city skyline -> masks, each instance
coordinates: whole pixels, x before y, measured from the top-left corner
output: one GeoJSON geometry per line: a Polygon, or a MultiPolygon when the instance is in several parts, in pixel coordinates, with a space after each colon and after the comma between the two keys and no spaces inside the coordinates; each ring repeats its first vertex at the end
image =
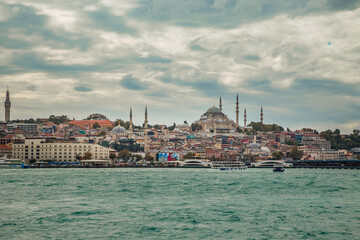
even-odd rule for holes
{"type": "MultiPolygon", "coordinates": [[[[119,118],[129,121],[129,108],[133,109],[134,125],[143,124],[145,104],[149,109],[149,124],[168,124],[196,121],[210,107],[219,105],[219,97],[222,97],[222,111],[235,121],[236,94],[239,94],[240,124],[246,107],[247,123],[260,121],[260,106],[264,108],[264,123],[275,123],[291,130],[307,127],[322,130],[337,128],[346,133],[360,127],[360,78],[358,69],[360,46],[357,40],[360,35],[360,30],[355,27],[360,24],[359,1],[278,1],[274,3],[231,1],[171,1],[120,1],[86,1],[59,2],[53,1],[32,1],[26,4],[15,0],[5,0],[0,5],[0,49],[2,53],[0,60],[0,92],[5,101],[6,86],[9,86],[11,101],[11,119],[37,118],[64,114],[71,118],[82,119],[95,112],[101,113],[113,120],[119,118]]],[[[1,108],[0,114],[5,115],[5,109],[1,108]]]]}

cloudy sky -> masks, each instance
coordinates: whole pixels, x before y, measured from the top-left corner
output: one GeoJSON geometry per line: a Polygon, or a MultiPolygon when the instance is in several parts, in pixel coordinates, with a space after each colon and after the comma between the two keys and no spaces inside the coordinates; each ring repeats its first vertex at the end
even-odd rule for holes
{"type": "MultiPolygon", "coordinates": [[[[6,85],[10,88],[12,104],[12,118],[47,117],[52,114],[65,114],[72,118],[82,119],[93,113],[100,112],[113,120],[117,118],[128,119],[129,107],[133,107],[135,123],[140,124],[143,120],[144,106],[149,105],[149,123],[193,122],[210,107],[217,103],[220,95],[223,100],[223,110],[231,119],[235,119],[235,97],[239,93],[241,120],[243,108],[247,107],[248,121],[259,121],[260,105],[264,106],[264,121],[295,129],[303,127],[311,127],[319,130],[340,128],[344,133],[360,126],[360,1],[348,0],[282,0],[274,1],[260,0],[244,1],[226,0],[30,0],[1,0],[0,7],[0,91],[5,98],[6,85]]],[[[5,115],[2,107],[0,114],[5,115]]]]}

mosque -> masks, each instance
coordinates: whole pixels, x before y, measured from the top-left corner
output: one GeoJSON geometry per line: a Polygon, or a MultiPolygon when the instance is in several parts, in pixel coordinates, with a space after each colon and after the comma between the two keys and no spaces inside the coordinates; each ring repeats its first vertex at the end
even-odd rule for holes
{"type": "MultiPolygon", "coordinates": [[[[210,108],[201,116],[199,120],[198,120],[193,123],[201,125],[202,129],[199,131],[203,132],[224,133],[234,133],[238,127],[242,129],[247,127],[247,120],[246,107],[244,110],[244,123],[243,127],[239,125],[239,105],[238,94],[236,97],[236,122],[229,119],[227,115],[222,112],[222,100],[220,96],[219,107],[214,106],[210,108]]],[[[263,124],[263,108],[261,106],[260,120],[263,124]]]]}

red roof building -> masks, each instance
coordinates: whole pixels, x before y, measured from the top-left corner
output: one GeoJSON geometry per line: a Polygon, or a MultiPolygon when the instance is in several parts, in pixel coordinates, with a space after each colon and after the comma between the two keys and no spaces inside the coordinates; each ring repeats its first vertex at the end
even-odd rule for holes
{"type": "Polygon", "coordinates": [[[113,127],[113,122],[112,122],[109,120],[72,120],[74,121],[69,121],[70,124],[85,129],[92,129],[94,124],[97,123],[99,124],[101,128],[109,127],[113,127]]]}

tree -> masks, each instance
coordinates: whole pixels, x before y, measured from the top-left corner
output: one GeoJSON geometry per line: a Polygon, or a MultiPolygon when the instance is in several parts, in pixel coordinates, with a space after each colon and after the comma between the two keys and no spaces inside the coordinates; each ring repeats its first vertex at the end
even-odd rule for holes
{"type": "Polygon", "coordinates": [[[183,159],[193,159],[195,156],[195,154],[191,152],[188,153],[183,156],[183,159]]]}
{"type": "Polygon", "coordinates": [[[359,135],[360,134],[360,130],[356,129],[354,129],[353,132],[354,135],[359,135]]]}
{"type": "Polygon", "coordinates": [[[65,115],[58,116],[52,115],[49,116],[49,121],[59,125],[60,124],[68,121],[70,119],[65,115]]]}
{"type": "Polygon", "coordinates": [[[97,122],[96,121],[93,125],[93,129],[101,128],[100,124],[97,122]]]}
{"type": "Polygon", "coordinates": [[[242,133],[243,132],[241,128],[239,127],[237,127],[236,132],[238,133],[242,133]]]}
{"type": "Polygon", "coordinates": [[[76,160],[79,161],[83,160],[82,159],[81,155],[79,154],[76,155],[76,160]]]}
{"type": "Polygon", "coordinates": [[[95,113],[90,115],[85,119],[88,120],[109,120],[106,116],[99,113],[95,113]]]}
{"type": "Polygon", "coordinates": [[[275,160],[281,160],[283,156],[281,152],[274,152],[273,151],[272,156],[275,160]]]}
{"type": "Polygon", "coordinates": [[[290,145],[298,145],[298,142],[294,140],[288,139],[285,141],[285,144],[290,145]]]}
{"type": "Polygon", "coordinates": [[[162,129],[161,128],[161,126],[157,124],[156,123],[153,127],[158,130],[162,129]]]}
{"type": "Polygon", "coordinates": [[[130,151],[125,149],[123,150],[122,150],[118,153],[118,157],[121,159],[125,162],[127,162],[132,155],[130,151]]]}
{"type": "MultiPolygon", "coordinates": [[[[117,119],[114,123],[115,126],[119,125],[123,127],[127,130],[129,129],[130,125],[130,121],[126,121],[126,122],[121,119],[117,119]]],[[[137,128],[136,126],[133,128],[137,128]]],[[[141,128],[140,126],[139,128],[141,128]]]]}
{"type": "Polygon", "coordinates": [[[194,132],[196,132],[202,129],[202,126],[200,124],[196,123],[192,123],[191,126],[191,130],[194,132]]]}
{"type": "Polygon", "coordinates": [[[270,131],[280,132],[284,131],[284,128],[275,124],[264,124],[260,122],[252,122],[248,125],[252,127],[255,132],[259,131],[262,132],[272,132],[270,131]]]}
{"type": "Polygon", "coordinates": [[[111,153],[109,156],[109,157],[114,164],[114,160],[116,159],[116,154],[115,153],[111,153]]]}
{"type": "Polygon", "coordinates": [[[83,159],[88,160],[92,158],[92,153],[90,152],[85,152],[84,157],[83,155],[83,159]]]}
{"type": "Polygon", "coordinates": [[[134,153],[133,158],[135,158],[136,163],[137,162],[142,160],[143,159],[141,155],[137,154],[135,154],[134,153]]]}
{"type": "Polygon", "coordinates": [[[295,145],[291,150],[289,156],[295,160],[299,160],[303,155],[304,154],[303,151],[297,149],[299,148],[295,145]]]}
{"type": "Polygon", "coordinates": [[[185,119],[184,124],[188,124],[188,123],[185,119]]]}
{"type": "Polygon", "coordinates": [[[154,158],[149,154],[146,154],[144,159],[146,160],[144,161],[153,162],[154,162],[154,158]]]}
{"type": "Polygon", "coordinates": [[[334,134],[340,135],[340,130],[339,129],[335,129],[334,134]]]}

